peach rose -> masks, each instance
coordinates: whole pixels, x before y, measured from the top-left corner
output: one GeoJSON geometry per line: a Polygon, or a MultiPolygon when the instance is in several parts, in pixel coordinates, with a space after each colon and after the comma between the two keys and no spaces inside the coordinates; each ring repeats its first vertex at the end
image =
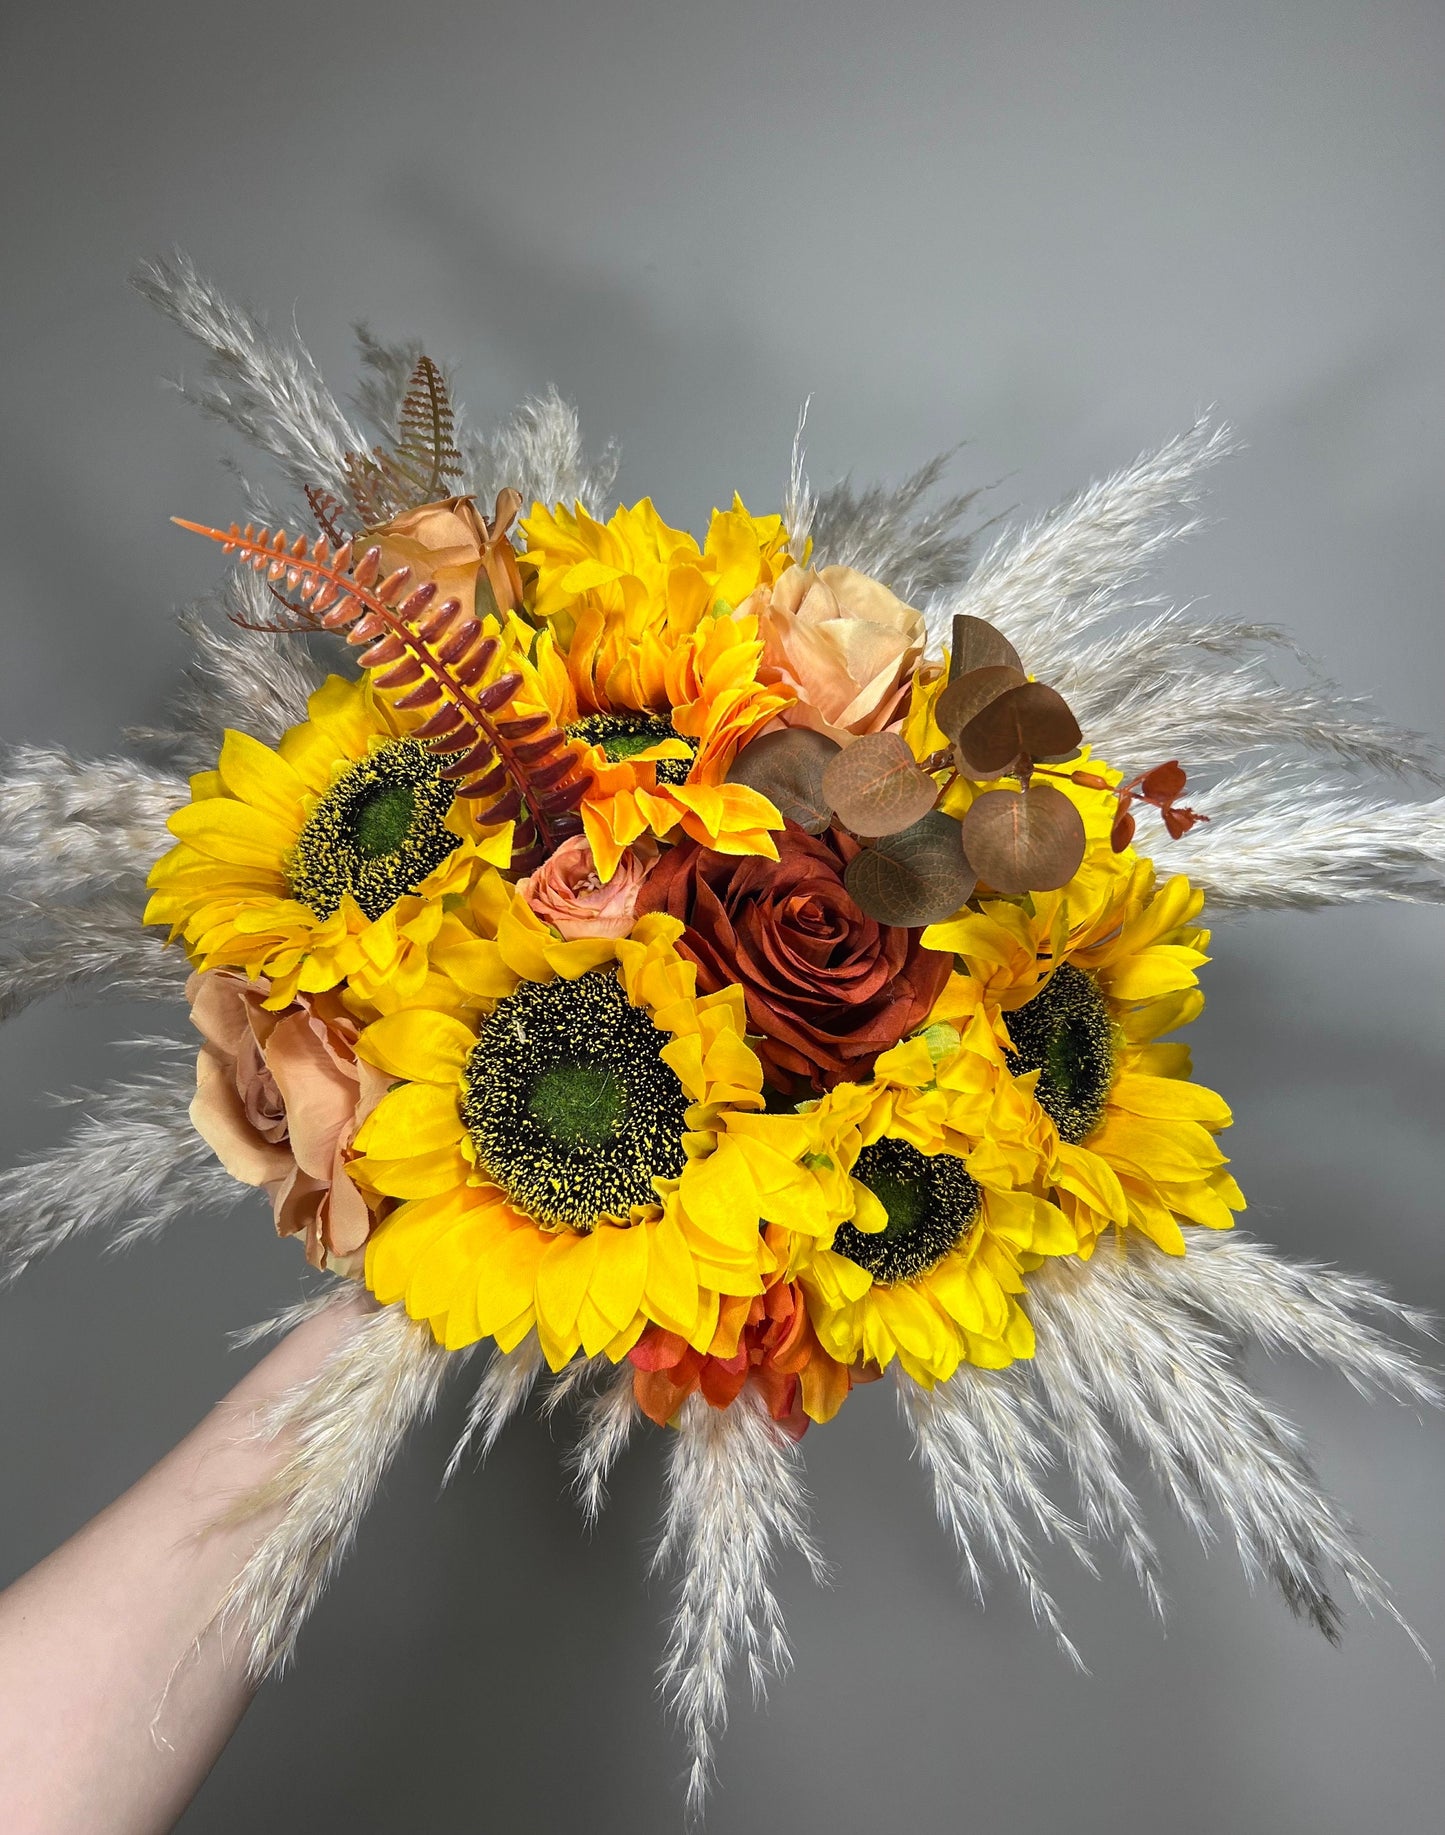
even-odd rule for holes
{"type": "Polygon", "coordinates": [[[198,1060],[196,1093],[190,1111],[194,1126],[234,1178],[268,1193],[279,1235],[304,1234],[307,1260],[341,1274],[360,1274],[362,1250],[378,1218],[345,1169],[355,1132],[389,1087],[387,1076],[356,1058],[354,1046],[360,1028],[334,994],[303,995],[279,1012],[264,1009],[270,985],[227,971],[193,974],[186,988],[193,1021],[204,1040],[198,1060]]]}
{"type": "Polygon", "coordinates": [[[379,546],[384,573],[405,566],[412,570],[414,584],[435,581],[441,598],[456,597],[468,615],[475,610],[477,576],[486,573],[500,610],[516,610],[522,605],[522,583],[515,554],[505,534],[522,503],[519,493],[506,490],[498,495],[494,518],[489,524],[469,497],[459,496],[409,510],[367,534],[365,544],[379,546]]]}
{"type": "Polygon", "coordinates": [[[554,927],[564,939],[626,936],[632,928],[639,894],[651,866],[632,848],[624,853],[612,879],[604,884],[599,879],[590,845],[584,835],[566,839],[536,871],[519,881],[516,888],[536,915],[554,927]]]}
{"type": "Polygon", "coordinates": [[[787,569],[771,587],[762,586],[737,608],[737,615],[756,614],[764,647],[758,678],[792,687],[800,699],[783,717],[788,724],[806,724],[837,739],[882,731],[905,713],[908,694],[926,642],[924,617],[878,582],[848,566],[829,566],[817,571],[795,567],[787,569]]]}

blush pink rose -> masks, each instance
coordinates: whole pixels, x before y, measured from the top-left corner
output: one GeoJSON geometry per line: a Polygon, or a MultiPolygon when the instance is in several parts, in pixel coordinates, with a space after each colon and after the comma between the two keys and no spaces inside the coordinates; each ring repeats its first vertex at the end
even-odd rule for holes
{"type": "Polygon", "coordinates": [[[518,882],[517,890],[537,916],[555,928],[564,939],[626,937],[634,922],[639,894],[651,866],[632,848],[625,852],[611,880],[604,884],[599,879],[590,845],[583,835],[565,840],[540,868],[518,882]]]}
{"type": "Polygon", "coordinates": [[[357,1058],[354,1047],[360,1027],[335,994],[303,995],[278,1012],[264,1008],[270,985],[226,970],[193,975],[187,985],[192,1021],[203,1036],[191,1115],[194,1126],[235,1179],[268,1193],[279,1235],[304,1235],[307,1260],[341,1274],[360,1274],[361,1251],[380,1217],[346,1172],[355,1132],[389,1087],[387,1076],[357,1058]]]}

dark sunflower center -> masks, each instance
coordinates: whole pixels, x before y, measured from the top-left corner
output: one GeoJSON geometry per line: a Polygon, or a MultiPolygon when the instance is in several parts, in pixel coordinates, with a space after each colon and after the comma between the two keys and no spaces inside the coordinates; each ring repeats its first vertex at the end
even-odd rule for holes
{"type": "Polygon", "coordinates": [[[385,743],[348,769],[319,800],[288,858],[288,874],[293,896],[323,919],[333,916],[348,891],[369,919],[378,919],[402,896],[410,893],[459,846],[459,838],[444,826],[455,795],[451,785],[440,778],[441,761],[415,739],[385,743]]]}
{"type": "Polygon", "coordinates": [[[626,1218],[633,1206],[657,1201],[653,1178],[679,1176],[686,1160],[683,1145],[688,1099],[677,1076],[659,1055],[670,1038],[629,1001],[615,972],[596,969],[571,982],[525,983],[497,1005],[485,1022],[466,1066],[462,1116],[487,1171],[522,1210],[542,1222],[587,1231],[604,1218],[626,1218]]]}
{"type": "Polygon", "coordinates": [[[909,1281],[928,1271],[964,1239],[978,1214],[979,1190],[960,1159],[948,1154],[926,1155],[902,1140],[886,1138],[862,1150],[852,1174],[875,1194],[889,1214],[884,1230],[870,1234],[845,1223],[836,1233],[833,1250],[867,1270],[878,1283],[909,1281]]]}
{"type": "Polygon", "coordinates": [[[1105,999],[1090,975],[1067,963],[1057,970],[1040,994],[1007,1017],[1008,1029],[1017,1049],[1010,1057],[1010,1068],[1016,1076],[1038,1069],[1037,1098],[1065,1141],[1077,1145],[1100,1123],[1114,1073],[1113,1027],[1105,999]]]}
{"type": "MultiPolygon", "coordinates": [[[[622,762],[666,740],[680,740],[696,755],[697,741],[678,733],[670,722],[658,716],[630,712],[588,715],[567,728],[569,736],[598,747],[609,761],[622,762]]],[[[666,759],[655,762],[657,783],[678,786],[686,783],[691,767],[691,759],[666,759]]]]}

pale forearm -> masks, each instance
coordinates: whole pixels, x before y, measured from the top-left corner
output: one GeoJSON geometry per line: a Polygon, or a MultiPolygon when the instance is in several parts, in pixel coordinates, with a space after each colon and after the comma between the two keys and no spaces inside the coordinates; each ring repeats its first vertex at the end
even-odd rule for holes
{"type": "Polygon", "coordinates": [[[0,1596],[0,1828],[14,1835],[154,1835],[171,1828],[236,1726],[252,1696],[241,1657],[210,1628],[215,1609],[267,1525],[264,1518],[216,1528],[234,1504],[272,1474],[285,1454],[282,1446],[259,1443],[252,1431],[256,1414],[285,1390],[314,1374],[355,1313],[349,1302],[313,1318],[291,1333],[175,1449],[120,1499],[0,1596]]]}

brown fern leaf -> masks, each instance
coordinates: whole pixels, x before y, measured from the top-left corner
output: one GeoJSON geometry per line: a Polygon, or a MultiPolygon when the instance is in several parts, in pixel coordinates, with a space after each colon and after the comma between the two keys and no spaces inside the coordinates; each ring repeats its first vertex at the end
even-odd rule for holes
{"type": "Polygon", "coordinates": [[[364,527],[376,527],[390,520],[399,510],[389,482],[377,457],[367,453],[346,452],[343,462],[348,488],[357,517],[364,527]]]}
{"type": "Polygon", "coordinates": [[[337,546],[325,535],[312,541],[249,524],[222,530],[176,518],[177,525],[215,541],[279,590],[297,595],[306,615],[360,649],[359,662],[400,711],[426,715],[411,735],[448,760],[441,770],[459,797],[474,801],[483,824],[515,823],[511,869],[528,872],[582,825],[577,810],[591,780],[579,770],[580,752],[546,713],[507,713],[523,680],[516,671],[494,672],[501,645],[454,597],[439,601],[434,581],[408,589],[412,570],[403,567],[381,579],[381,550],[371,545],[358,555],[351,540],[337,546]]]}
{"type": "Polygon", "coordinates": [[[413,370],[398,418],[399,441],[391,455],[377,450],[377,460],[396,493],[410,499],[399,506],[404,509],[433,501],[444,494],[446,481],[460,479],[463,471],[460,451],[456,445],[454,414],[445,378],[437,365],[423,354],[413,370]]]}
{"type": "Polygon", "coordinates": [[[345,522],[346,506],[331,493],[313,485],[306,485],[305,490],[306,498],[318,525],[322,532],[334,545],[339,546],[347,539],[347,531],[345,522]]]}

